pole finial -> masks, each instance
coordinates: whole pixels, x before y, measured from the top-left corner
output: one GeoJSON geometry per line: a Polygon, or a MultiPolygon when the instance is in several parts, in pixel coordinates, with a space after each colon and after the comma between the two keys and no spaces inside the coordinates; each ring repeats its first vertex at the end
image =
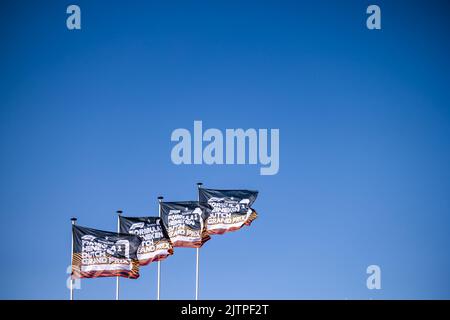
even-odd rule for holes
{"type": "Polygon", "coordinates": [[[202,182],[198,182],[197,185],[199,188],[204,184],[202,182]]]}
{"type": "Polygon", "coordinates": [[[123,211],[121,210],[117,210],[116,212],[119,216],[122,215],[123,211]]]}
{"type": "Polygon", "coordinates": [[[164,197],[163,196],[159,196],[156,198],[160,201],[164,199],[164,197]]]}
{"type": "Polygon", "coordinates": [[[72,224],[73,226],[77,220],[77,218],[75,217],[73,217],[70,219],[72,224]]]}

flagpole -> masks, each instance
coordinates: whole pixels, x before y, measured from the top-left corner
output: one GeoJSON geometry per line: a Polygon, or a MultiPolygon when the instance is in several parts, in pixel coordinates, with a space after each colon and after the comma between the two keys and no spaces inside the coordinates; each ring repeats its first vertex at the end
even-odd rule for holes
{"type": "MultiPolygon", "coordinates": [[[[116,211],[117,215],[117,233],[120,233],[120,217],[123,212],[122,210],[118,210],[116,211]]],[[[120,277],[118,275],[116,278],[116,300],[119,300],[119,281],[120,277]]]]}
{"type": "MultiPolygon", "coordinates": [[[[196,248],[196,287],[195,296],[195,300],[198,300],[199,294],[199,249],[201,248],[196,248]]],[[[197,185],[198,189],[200,189],[203,184],[204,183],[198,182],[197,185]]],[[[202,234],[203,230],[200,231],[200,236],[202,236],[202,234]]],[[[198,194],[198,201],[200,201],[199,196],[198,194]]]]}
{"type": "MultiPolygon", "coordinates": [[[[71,269],[72,267],[70,278],[70,299],[72,302],[73,298],[73,254],[74,248],[73,250],[74,245],[73,236],[73,226],[72,228],[71,235],[71,269]]],[[[71,222],[72,226],[76,223],[77,219],[78,218],[73,217],[72,219],[71,217],[71,222]]]]}
{"type": "MultiPolygon", "coordinates": [[[[160,292],[161,274],[161,261],[158,261],[157,268],[157,300],[160,300],[160,292]]],[[[159,217],[161,217],[161,203],[164,198],[163,196],[159,196],[158,198],[159,206],[159,217]]]]}

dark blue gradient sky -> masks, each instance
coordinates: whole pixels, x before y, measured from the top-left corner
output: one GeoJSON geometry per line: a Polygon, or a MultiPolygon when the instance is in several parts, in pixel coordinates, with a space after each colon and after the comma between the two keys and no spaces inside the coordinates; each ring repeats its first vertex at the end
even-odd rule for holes
{"type": "MultiPolygon", "coordinates": [[[[250,228],[215,238],[203,246],[201,258],[201,299],[309,299],[450,298],[450,90],[450,61],[449,56],[450,6],[444,1],[75,1],[82,9],[82,31],[66,30],[66,8],[72,1],[3,1],[0,7],[0,242],[0,298],[67,299],[69,293],[65,286],[70,258],[70,216],[77,215],[80,225],[109,230],[116,230],[115,210],[121,208],[129,215],[157,215],[157,196],[161,194],[168,200],[196,199],[195,183],[200,180],[208,187],[259,189],[260,195],[254,206],[261,214],[250,228]],[[205,128],[280,128],[280,172],[274,176],[259,176],[259,166],[174,166],[170,159],[170,133],[177,128],[192,128],[194,120],[202,120],[205,128]],[[382,31],[369,31],[365,26],[367,5],[378,4],[382,11],[382,31]],[[382,268],[382,291],[366,289],[366,266],[377,263],[382,268]]],[[[181,248],[162,264],[162,299],[194,298],[195,251],[181,248]]],[[[121,280],[123,299],[154,299],[156,295],[156,263],[142,269],[140,280],[121,280]]],[[[86,299],[114,299],[115,279],[85,279],[75,297],[86,299]]]]}

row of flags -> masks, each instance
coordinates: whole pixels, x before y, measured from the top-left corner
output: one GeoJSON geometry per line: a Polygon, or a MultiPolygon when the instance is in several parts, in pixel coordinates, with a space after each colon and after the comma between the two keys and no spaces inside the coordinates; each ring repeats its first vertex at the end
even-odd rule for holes
{"type": "Polygon", "coordinates": [[[73,224],[72,229],[73,240],[72,267],[72,278],[121,277],[135,279],[139,277],[139,267],[165,259],[174,254],[174,247],[201,248],[214,235],[218,235],[238,230],[245,226],[249,226],[257,217],[257,213],[252,207],[258,195],[258,191],[244,190],[223,190],[199,188],[199,194],[198,201],[160,202],[160,216],[136,217],[119,216],[119,232],[102,231],[73,224]]]}

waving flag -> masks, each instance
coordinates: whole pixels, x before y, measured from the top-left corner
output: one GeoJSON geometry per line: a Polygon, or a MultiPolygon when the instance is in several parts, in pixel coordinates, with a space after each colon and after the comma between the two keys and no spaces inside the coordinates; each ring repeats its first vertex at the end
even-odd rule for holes
{"type": "Polygon", "coordinates": [[[252,221],[257,218],[257,214],[255,210],[251,208],[258,195],[258,191],[244,190],[222,190],[199,188],[199,199],[201,203],[206,204],[211,208],[206,222],[206,226],[208,234],[222,234],[226,232],[234,231],[239,229],[245,225],[250,225],[252,221]]]}
{"type": "Polygon", "coordinates": [[[73,225],[73,251],[72,278],[114,277],[118,276],[135,279],[139,277],[139,262],[137,256],[137,251],[142,241],[137,235],[125,234],[104,231],[73,225]]]}
{"type": "Polygon", "coordinates": [[[211,238],[206,231],[205,220],[207,217],[207,208],[196,201],[186,201],[184,202],[161,202],[161,215],[163,223],[174,247],[185,247],[198,248],[211,238]]]}
{"type": "Polygon", "coordinates": [[[137,252],[137,257],[141,266],[146,265],[152,262],[162,260],[173,254],[173,250],[171,242],[167,232],[162,223],[161,218],[157,217],[127,217],[119,216],[120,222],[120,233],[133,234],[138,236],[143,240],[137,252]]]}

